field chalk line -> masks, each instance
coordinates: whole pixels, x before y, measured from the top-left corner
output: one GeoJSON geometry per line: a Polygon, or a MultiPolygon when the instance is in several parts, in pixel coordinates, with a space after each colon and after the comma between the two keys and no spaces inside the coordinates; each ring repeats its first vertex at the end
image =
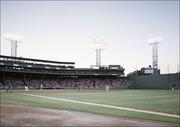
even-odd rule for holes
{"type": "Polygon", "coordinates": [[[22,94],[25,95],[37,97],[44,98],[48,99],[59,100],[67,102],[71,102],[76,103],[90,105],[104,107],[109,108],[118,109],[122,110],[131,111],[137,112],[150,114],[163,116],[167,116],[171,117],[180,118],[180,116],[178,115],[166,113],[152,111],[144,110],[136,109],[132,108],[128,108],[115,106],[102,104],[87,102],[72,100],[59,98],[51,97],[44,96],[31,94],[22,94]]]}

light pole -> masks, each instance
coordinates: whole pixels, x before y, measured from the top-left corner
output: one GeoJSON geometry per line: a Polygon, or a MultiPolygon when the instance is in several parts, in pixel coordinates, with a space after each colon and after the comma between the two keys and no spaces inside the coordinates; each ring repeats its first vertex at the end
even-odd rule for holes
{"type": "Polygon", "coordinates": [[[17,45],[18,43],[23,41],[24,37],[18,36],[17,35],[5,34],[5,40],[8,40],[11,44],[11,56],[16,57],[17,57],[17,45]]]}
{"type": "Polygon", "coordinates": [[[155,70],[156,68],[156,73],[157,75],[158,65],[158,44],[163,40],[161,39],[163,38],[159,37],[154,39],[150,39],[147,41],[151,44],[148,45],[152,45],[152,65],[155,70]]]}
{"type": "Polygon", "coordinates": [[[102,39],[101,42],[99,40],[95,40],[94,38],[93,45],[92,44],[93,48],[96,52],[96,66],[99,67],[101,66],[101,54],[102,50],[105,50],[105,47],[103,47],[107,44],[105,42],[104,44],[102,39]]]}

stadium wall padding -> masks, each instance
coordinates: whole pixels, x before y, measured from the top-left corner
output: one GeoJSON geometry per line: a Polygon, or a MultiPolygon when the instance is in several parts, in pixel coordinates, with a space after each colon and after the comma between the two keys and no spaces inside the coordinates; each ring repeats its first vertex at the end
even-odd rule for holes
{"type": "Polygon", "coordinates": [[[135,76],[131,77],[132,84],[135,88],[142,89],[170,89],[172,88],[174,84],[180,84],[180,75],[179,73],[175,73],[173,74],[169,74],[153,75],[143,75],[135,76]]]}

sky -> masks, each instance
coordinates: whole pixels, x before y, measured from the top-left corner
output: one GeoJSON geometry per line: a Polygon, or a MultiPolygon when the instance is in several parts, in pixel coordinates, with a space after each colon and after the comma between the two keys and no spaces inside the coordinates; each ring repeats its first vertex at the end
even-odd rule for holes
{"type": "Polygon", "coordinates": [[[152,64],[152,48],[147,41],[150,38],[162,37],[162,41],[158,46],[158,65],[161,70],[161,73],[168,73],[168,65],[169,67],[169,73],[175,73],[179,68],[179,51],[180,47],[179,42],[179,1],[1,1],[1,55],[11,55],[10,50],[10,43],[5,39],[4,34],[9,34],[23,36],[24,38],[22,43],[18,43],[17,56],[41,59],[75,62],[75,67],[80,68],[88,68],[92,65],[96,65],[95,51],[92,47],[93,41],[94,39],[101,40],[103,39],[106,44],[101,56],[101,64],[104,65],[116,64],[121,65],[125,68],[125,74],[127,74],[142,67],[147,67],[152,64]]]}

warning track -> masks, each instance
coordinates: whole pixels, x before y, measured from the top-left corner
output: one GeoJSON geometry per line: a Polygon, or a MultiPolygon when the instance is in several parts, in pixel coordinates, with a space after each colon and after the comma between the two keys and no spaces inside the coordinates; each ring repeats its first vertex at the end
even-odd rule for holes
{"type": "Polygon", "coordinates": [[[88,105],[103,107],[108,108],[123,110],[135,112],[150,114],[164,116],[178,118],[180,118],[180,116],[178,115],[166,113],[152,111],[144,110],[137,109],[131,108],[122,107],[109,105],[102,104],[89,102],[80,101],[67,99],[53,97],[49,97],[40,95],[28,94],[22,94],[28,96],[32,96],[42,98],[57,100],[68,102],[83,104],[88,105]]]}

